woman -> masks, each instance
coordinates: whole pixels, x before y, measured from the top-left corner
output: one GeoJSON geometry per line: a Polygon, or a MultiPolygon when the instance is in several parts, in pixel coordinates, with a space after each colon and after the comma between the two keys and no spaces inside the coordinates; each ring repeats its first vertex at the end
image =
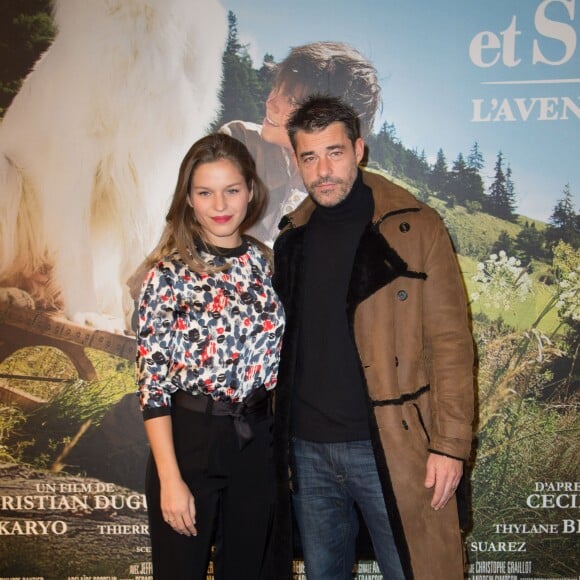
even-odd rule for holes
{"type": "Polygon", "coordinates": [[[139,320],[137,366],[140,401],[151,450],[146,483],[154,578],[158,580],[205,579],[213,544],[215,579],[260,578],[271,523],[274,494],[274,477],[271,453],[271,409],[269,393],[275,386],[284,317],[282,307],[272,288],[269,250],[257,241],[241,234],[257,220],[266,200],[266,191],[256,173],[254,161],[243,144],[228,135],[212,134],[193,144],[182,163],[164,234],[147,262],[152,267],[145,279],[138,307],[139,320]]]}

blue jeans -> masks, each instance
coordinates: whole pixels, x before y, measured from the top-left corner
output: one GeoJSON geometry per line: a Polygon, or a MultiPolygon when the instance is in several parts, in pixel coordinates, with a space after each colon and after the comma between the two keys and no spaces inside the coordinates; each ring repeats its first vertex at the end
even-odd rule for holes
{"type": "Polygon", "coordinates": [[[307,580],[351,580],[355,556],[355,542],[358,531],[358,521],[354,505],[357,504],[364,518],[374,547],[376,560],[385,579],[392,580],[405,580],[395,545],[387,513],[370,440],[338,443],[317,443],[294,438],[293,443],[296,462],[296,480],[299,487],[293,496],[293,506],[301,537],[307,580]]]}

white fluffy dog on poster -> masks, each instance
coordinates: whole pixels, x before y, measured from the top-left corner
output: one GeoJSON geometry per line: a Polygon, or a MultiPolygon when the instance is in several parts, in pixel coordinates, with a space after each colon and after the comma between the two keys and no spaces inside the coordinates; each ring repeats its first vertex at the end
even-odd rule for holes
{"type": "Polygon", "coordinates": [[[70,320],[115,332],[125,331],[131,307],[126,285],[127,279],[158,239],[177,178],[178,167],[189,146],[207,130],[218,109],[222,54],[227,34],[227,19],[223,7],[215,0],[56,0],[53,11],[58,33],[52,45],[38,61],[0,123],[0,300],[38,308],[62,310],[70,320]]]}

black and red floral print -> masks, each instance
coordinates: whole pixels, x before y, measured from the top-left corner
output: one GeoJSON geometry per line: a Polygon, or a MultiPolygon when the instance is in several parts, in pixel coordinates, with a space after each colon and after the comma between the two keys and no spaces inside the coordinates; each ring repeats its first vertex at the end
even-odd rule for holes
{"type": "Polygon", "coordinates": [[[240,402],[251,392],[262,385],[269,390],[275,388],[284,322],[284,311],[272,287],[270,266],[258,247],[248,240],[239,255],[224,257],[201,252],[207,263],[221,265],[226,261],[230,265],[226,270],[209,274],[192,272],[176,254],[158,263],[149,273],[144,283],[138,308],[139,322],[137,357],[137,376],[141,406],[145,418],[169,414],[172,394],[179,388],[192,394],[209,394],[217,400],[240,402]]]}

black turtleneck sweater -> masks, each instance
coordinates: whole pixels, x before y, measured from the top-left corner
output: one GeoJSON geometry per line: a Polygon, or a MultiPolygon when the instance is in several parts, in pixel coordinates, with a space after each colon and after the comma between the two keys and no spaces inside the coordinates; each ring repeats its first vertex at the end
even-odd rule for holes
{"type": "Polygon", "coordinates": [[[356,250],[364,228],[371,221],[374,207],[371,190],[363,182],[360,170],[352,189],[346,199],[334,207],[317,206],[305,229],[302,282],[302,301],[296,387],[293,407],[293,434],[298,438],[319,442],[339,442],[370,439],[367,404],[361,368],[346,310],[346,298],[356,250]]]}

